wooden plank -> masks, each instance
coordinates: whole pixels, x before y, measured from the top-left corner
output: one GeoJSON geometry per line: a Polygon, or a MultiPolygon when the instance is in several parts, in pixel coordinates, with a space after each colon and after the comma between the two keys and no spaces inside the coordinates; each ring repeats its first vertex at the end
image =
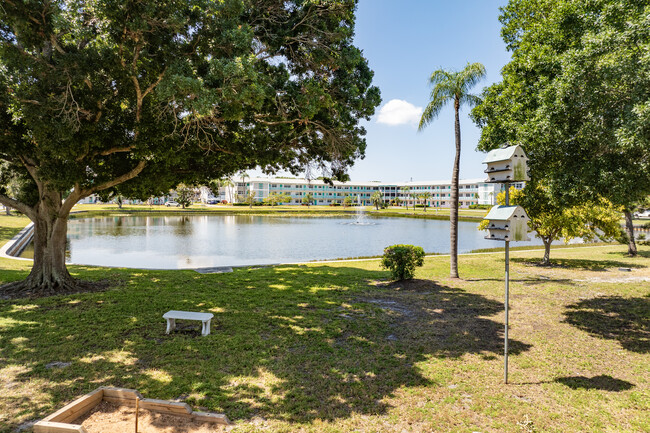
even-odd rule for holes
{"type": "Polygon", "coordinates": [[[103,401],[116,404],[119,405],[125,406],[134,407],[136,403],[136,399],[126,399],[118,397],[103,397],[103,401]]]}
{"type": "Polygon", "coordinates": [[[62,423],[58,422],[44,421],[38,421],[34,426],[34,433],[88,433],[81,425],[62,423]]]}
{"type": "Polygon", "coordinates": [[[90,410],[102,400],[103,394],[103,390],[100,388],[89,393],[75,400],[42,420],[44,421],[61,422],[65,422],[73,420],[90,410]]]}
{"type": "Polygon", "coordinates": [[[212,413],[204,412],[193,412],[192,417],[193,420],[201,422],[212,422],[220,424],[229,425],[230,423],[229,419],[223,414],[212,413]]]}
{"type": "Polygon", "coordinates": [[[143,398],[141,394],[135,390],[122,388],[106,387],[102,387],[103,391],[103,395],[104,399],[108,398],[128,400],[133,400],[133,404],[134,404],[136,397],[141,399],[143,398]]]}
{"type": "Polygon", "coordinates": [[[69,408],[68,412],[62,413],[60,417],[53,417],[52,421],[65,422],[72,422],[91,410],[96,406],[102,401],[102,392],[97,392],[97,393],[90,395],[85,396],[77,400],[75,405],[69,408]]]}
{"type": "Polygon", "coordinates": [[[162,413],[175,415],[182,416],[188,416],[192,414],[192,409],[188,404],[179,402],[172,402],[163,400],[151,399],[142,399],[140,402],[140,408],[154,411],[162,413]]]}

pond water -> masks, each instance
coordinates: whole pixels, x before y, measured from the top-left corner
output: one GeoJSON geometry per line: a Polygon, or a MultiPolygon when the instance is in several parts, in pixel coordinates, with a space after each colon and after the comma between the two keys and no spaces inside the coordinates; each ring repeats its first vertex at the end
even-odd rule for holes
{"type": "MultiPolygon", "coordinates": [[[[239,215],[129,216],[75,218],[69,222],[68,239],[68,261],[78,264],[144,268],[173,269],[301,262],[318,260],[382,255],[385,246],[402,243],[422,246],[427,253],[449,253],[449,221],[404,218],[366,217],[361,224],[354,224],[356,217],[294,217],[239,215]]],[[[459,221],[459,253],[482,248],[504,247],[504,242],[484,240],[485,233],[477,230],[477,223],[459,221]]],[[[514,245],[539,245],[540,241],[532,236],[532,242],[518,242],[514,245]]]]}

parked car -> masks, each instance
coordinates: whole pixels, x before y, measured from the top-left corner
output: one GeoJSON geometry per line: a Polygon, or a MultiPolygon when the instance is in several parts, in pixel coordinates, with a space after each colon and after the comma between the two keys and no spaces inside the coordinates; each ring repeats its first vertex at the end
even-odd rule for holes
{"type": "Polygon", "coordinates": [[[646,210],[645,210],[637,212],[634,213],[634,218],[650,218],[650,209],[646,210]]]}
{"type": "Polygon", "coordinates": [[[179,207],[181,206],[178,202],[174,201],[167,201],[165,204],[165,206],[170,207],[179,207]]]}
{"type": "Polygon", "coordinates": [[[207,202],[207,204],[218,204],[221,202],[217,199],[208,199],[207,202]]]}

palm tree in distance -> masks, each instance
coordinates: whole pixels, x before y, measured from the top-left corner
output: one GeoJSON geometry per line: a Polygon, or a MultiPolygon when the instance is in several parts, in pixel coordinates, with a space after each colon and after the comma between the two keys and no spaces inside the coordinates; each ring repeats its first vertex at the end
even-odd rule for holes
{"type": "Polygon", "coordinates": [[[408,201],[410,197],[410,188],[406,186],[405,186],[400,189],[400,190],[402,194],[405,198],[404,200],[406,208],[407,211],[408,209],[408,201]]]}
{"type": "Polygon", "coordinates": [[[448,71],[441,69],[434,71],[430,77],[430,83],[433,87],[430,97],[430,101],[422,114],[418,129],[420,132],[436,118],[447,103],[453,102],[455,114],[455,144],[456,150],[451,183],[450,226],[450,278],[458,278],[457,254],[458,246],[458,205],[459,183],[459,168],[461,149],[461,142],[459,112],[462,105],[473,106],[480,100],[477,96],[469,93],[469,90],[485,77],[485,67],[479,63],[468,63],[462,71],[448,71]]]}
{"type": "Polygon", "coordinates": [[[245,201],[246,199],[246,195],[247,191],[245,183],[246,179],[250,179],[250,176],[245,171],[241,171],[239,174],[240,179],[244,189],[243,194],[239,195],[239,188],[235,188],[237,189],[237,194],[238,200],[240,202],[239,198],[243,199],[241,201],[245,201]]]}

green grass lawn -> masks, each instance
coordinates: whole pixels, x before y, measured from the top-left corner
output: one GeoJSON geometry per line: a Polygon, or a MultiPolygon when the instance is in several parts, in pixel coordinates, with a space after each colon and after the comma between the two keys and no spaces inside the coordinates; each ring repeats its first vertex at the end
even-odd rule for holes
{"type": "MultiPolygon", "coordinates": [[[[240,269],[230,274],[201,275],[192,271],[146,271],[72,266],[71,270],[78,278],[114,281],[106,292],[0,302],[0,432],[10,432],[26,421],[43,417],[71,400],[102,385],[135,388],[148,398],[181,399],[192,406],[225,413],[236,423],[233,431],[308,432],[444,431],[465,432],[642,432],[650,429],[650,249],[641,246],[641,258],[626,259],[623,246],[554,250],[556,268],[535,267],[540,252],[513,252],[511,294],[510,386],[502,384],[503,318],[503,254],[460,256],[461,280],[448,280],[448,257],[429,257],[413,282],[389,284],[377,261],[240,269]],[[162,314],[170,308],[214,312],[212,335],[200,338],[198,322],[182,324],[177,332],[166,336],[162,314]],[[52,362],[71,363],[65,367],[46,368],[52,362]],[[631,272],[618,271],[618,267],[631,267],[631,272]]],[[[26,277],[28,263],[0,259],[0,283],[26,277]]]]}
{"type": "Polygon", "coordinates": [[[5,243],[18,233],[30,222],[28,218],[24,216],[20,215],[13,214],[8,216],[3,213],[0,216],[0,246],[4,245],[5,243]]]}

